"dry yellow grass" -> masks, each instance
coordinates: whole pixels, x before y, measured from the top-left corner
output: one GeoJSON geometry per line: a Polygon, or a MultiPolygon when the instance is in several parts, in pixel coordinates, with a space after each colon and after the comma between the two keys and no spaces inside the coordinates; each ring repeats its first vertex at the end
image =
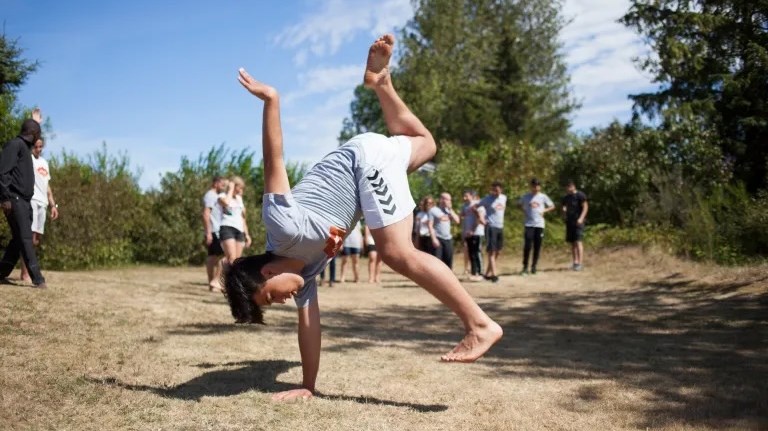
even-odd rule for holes
{"type": "MultiPolygon", "coordinates": [[[[460,322],[429,295],[398,275],[386,273],[384,285],[350,284],[320,289],[324,335],[318,397],[308,402],[277,404],[269,400],[272,393],[296,385],[301,377],[293,306],[275,307],[267,313],[268,326],[233,326],[223,297],[206,292],[201,268],[170,269],[148,268],[72,273],[46,273],[51,289],[43,292],[16,286],[0,286],[0,429],[327,430],[433,430],[764,429],[768,428],[768,267],[725,269],[685,263],[672,258],[629,249],[591,255],[589,269],[581,274],[560,270],[568,264],[563,254],[544,262],[541,273],[532,277],[504,276],[500,284],[468,283],[467,287],[488,312],[504,326],[506,337],[480,362],[469,365],[440,363],[436,360],[460,338],[460,322]]],[[[519,266],[516,260],[505,262],[508,273],[519,266]]]]}

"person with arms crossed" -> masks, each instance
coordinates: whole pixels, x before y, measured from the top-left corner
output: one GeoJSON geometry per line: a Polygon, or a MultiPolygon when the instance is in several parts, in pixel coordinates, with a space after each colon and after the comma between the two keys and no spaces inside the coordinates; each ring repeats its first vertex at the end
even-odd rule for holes
{"type": "Polygon", "coordinates": [[[571,244],[573,262],[572,269],[580,272],[583,268],[583,232],[589,207],[587,196],[581,191],[577,190],[574,180],[566,182],[566,193],[561,202],[563,214],[566,222],[566,242],[571,244]]]}
{"type": "Polygon", "coordinates": [[[477,203],[477,206],[481,206],[485,209],[487,225],[486,226],[486,247],[488,258],[488,264],[484,278],[493,282],[497,283],[499,279],[498,275],[497,260],[504,246],[503,238],[504,218],[507,200],[507,196],[502,193],[502,184],[497,181],[492,183],[490,193],[477,203]]]}
{"type": "Polygon", "coordinates": [[[525,215],[524,226],[524,236],[523,269],[520,275],[529,275],[529,257],[533,249],[533,258],[530,271],[531,274],[536,274],[539,257],[544,235],[545,222],[544,215],[556,208],[550,198],[545,194],[541,192],[541,185],[538,179],[535,178],[530,181],[530,192],[521,197],[519,201],[519,205],[525,215]]]}
{"type": "Polygon", "coordinates": [[[32,218],[32,211],[31,200],[34,194],[35,180],[33,157],[31,152],[32,148],[41,137],[41,127],[42,117],[39,109],[34,109],[32,118],[23,121],[19,135],[5,144],[0,155],[0,204],[7,220],[12,234],[12,239],[7,245],[3,256],[0,260],[0,278],[6,281],[21,256],[27,268],[34,287],[43,289],[47,287],[45,280],[40,269],[33,243],[31,226],[32,218]]]}
{"type": "Polygon", "coordinates": [[[203,198],[203,207],[202,217],[204,229],[204,242],[207,248],[206,269],[208,280],[209,291],[224,292],[220,282],[221,276],[221,260],[224,255],[219,236],[219,232],[222,215],[221,208],[218,202],[219,195],[227,191],[228,183],[227,179],[218,175],[213,178],[211,187],[205,194],[203,198]]]}
{"type": "Polygon", "coordinates": [[[440,194],[438,206],[434,207],[429,210],[428,228],[435,256],[452,269],[453,256],[454,252],[453,247],[453,240],[451,232],[451,225],[459,223],[459,216],[452,210],[452,199],[449,193],[444,192],[440,194]]]}
{"type": "Polygon", "coordinates": [[[273,400],[305,399],[311,397],[315,389],[320,357],[321,329],[315,277],[341,246],[345,234],[364,215],[384,262],[394,270],[419,284],[459,316],[465,327],[465,336],[454,349],[442,356],[442,361],[473,362],[486,353],[502,336],[502,328],[482,311],[453,274],[437,258],[416,250],[411,240],[414,202],[408,186],[407,173],[415,170],[435,155],[436,145],[430,133],[399,97],[392,83],[388,66],[394,43],[393,35],[385,35],[374,42],[369,51],[363,83],[376,94],[391,137],[370,133],[357,136],[324,157],[291,190],[285,167],[280,119],[279,96],[275,89],[257,81],[241,68],[239,82],[252,94],[263,102],[263,149],[265,192],[263,200],[263,221],[267,234],[267,253],[238,259],[225,275],[225,286],[232,314],[237,322],[263,323],[263,308],[293,297],[298,307],[298,335],[303,375],[302,388],[277,393],[273,400]]]}

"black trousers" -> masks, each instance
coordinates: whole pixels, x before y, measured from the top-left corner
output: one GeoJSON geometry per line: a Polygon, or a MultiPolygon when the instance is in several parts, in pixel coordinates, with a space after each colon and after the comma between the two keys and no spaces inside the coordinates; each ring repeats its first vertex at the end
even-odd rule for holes
{"type": "Polygon", "coordinates": [[[524,243],[523,264],[524,268],[528,268],[529,261],[529,257],[532,247],[533,249],[533,255],[532,268],[536,268],[539,258],[544,235],[544,228],[529,227],[525,227],[524,238],[524,243]]]}
{"type": "Polygon", "coordinates": [[[434,249],[434,256],[438,258],[450,268],[452,268],[453,256],[453,244],[451,239],[444,239],[438,238],[440,246],[434,249]]]}
{"type": "Polygon", "coordinates": [[[12,209],[10,213],[5,215],[12,233],[12,239],[6,247],[5,252],[0,262],[0,278],[5,278],[9,276],[18,262],[20,256],[23,258],[32,279],[33,284],[38,285],[46,282],[41,272],[33,244],[31,227],[32,219],[32,211],[30,202],[15,196],[11,198],[12,209]]]}
{"type": "Polygon", "coordinates": [[[471,266],[471,275],[480,275],[482,274],[481,247],[481,237],[477,235],[473,235],[465,238],[465,242],[467,246],[468,254],[471,266]]]}

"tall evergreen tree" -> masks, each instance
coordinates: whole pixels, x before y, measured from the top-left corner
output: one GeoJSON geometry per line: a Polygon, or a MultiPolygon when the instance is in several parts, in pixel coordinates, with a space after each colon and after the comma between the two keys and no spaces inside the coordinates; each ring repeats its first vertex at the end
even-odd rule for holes
{"type": "MultiPolygon", "coordinates": [[[[406,101],[430,129],[438,141],[451,140],[466,146],[474,146],[504,138],[516,138],[533,142],[538,148],[565,141],[569,125],[569,115],[577,106],[568,93],[569,80],[557,36],[565,22],[560,13],[561,1],[537,0],[416,0],[414,17],[401,33],[396,82],[406,101]]],[[[365,114],[375,112],[375,108],[366,106],[376,101],[365,98],[365,93],[356,91],[356,97],[352,105],[352,118],[346,119],[342,135],[362,129],[374,130],[376,126],[365,114]]]]}
{"type": "Polygon", "coordinates": [[[656,83],[660,84],[657,91],[632,96],[638,110],[652,117],[660,117],[665,128],[682,121],[690,121],[705,132],[711,130],[717,138],[714,141],[733,168],[735,177],[743,181],[752,193],[768,185],[768,105],[765,101],[768,93],[768,0],[633,0],[631,8],[622,19],[624,24],[634,29],[644,37],[653,50],[652,54],[640,61],[641,68],[652,74],[656,83]]]}

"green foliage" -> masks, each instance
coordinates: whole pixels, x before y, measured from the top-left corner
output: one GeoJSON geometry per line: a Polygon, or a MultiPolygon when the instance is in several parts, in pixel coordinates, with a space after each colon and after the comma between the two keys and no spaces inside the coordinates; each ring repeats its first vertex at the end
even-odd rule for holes
{"type": "Polygon", "coordinates": [[[621,21],[640,33],[651,46],[654,53],[638,62],[642,68],[653,75],[655,82],[660,83],[659,91],[632,96],[638,109],[647,114],[660,117],[667,128],[677,123],[679,114],[697,117],[696,122],[715,136],[715,141],[724,155],[733,162],[732,167],[736,178],[744,182],[751,193],[767,186],[768,152],[768,104],[764,101],[768,90],[768,45],[768,2],[761,0],[633,0],[631,8],[621,21]]]}
{"type": "Polygon", "coordinates": [[[36,61],[30,61],[22,58],[23,51],[18,44],[18,40],[11,40],[4,34],[0,34],[0,96],[4,96],[10,94],[14,94],[23,84],[29,75],[37,69],[40,64],[36,61]]]}
{"type": "Polygon", "coordinates": [[[344,118],[342,129],[338,138],[339,143],[342,144],[359,134],[367,132],[371,132],[383,134],[387,134],[386,127],[378,100],[374,92],[365,88],[363,85],[358,85],[354,91],[354,98],[350,106],[351,114],[351,118],[344,118]]]}
{"type": "MultiPolygon", "coordinates": [[[[138,172],[131,169],[129,160],[125,154],[109,155],[105,145],[101,150],[83,159],[66,153],[50,160],[54,178],[52,184],[61,215],[59,219],[47,224],[45,239],[40,251],[43,267],[51,269],[78,269],[142,263],[180,265],[202,263],[205,257],[202,232],[202,196],[210,187],[213,175],[242,176],[247,184],[244,198],[253,243],[252,252],[260,252],[265,247],[265,233],[261,223],[262,167],[251,150],[231,151],[222,145],[211,150],[194,161],[186,158],[182,159],[179,170],[165,174],[158,189],[142,192],[137,184],[138,172]]],[[[299,164],[288,164],[289,178],[293,185],[304,175],[305,167],[299,164]]]]}
{"type": "Polygon", "coordinates": [[[114,157],[108,154],[105,146],[85,161],[66,153],[49,161],[55,179],[53,185],[57,202],[60,206],[61,217],[47,225],[45,239],[40,251],[42,264],[49,269],[73,269],[123,265],[134,262],[133,244],[132,239],[136,237],[141,220],[148,216],[143,212],[142,195],[136,181],[137,173],[131,171],[128,156],[122,155],[114,157]]]}
{"type": "MultiPolygon", "coordinates": [[[[221,145],[198,157],[196,161],[182,157],[181,166],[176,172],[167,173],[162,179],[159,188],[146,193],[147,213],[152,215],[144,220],[141,230],[141,236],[135,239],[136,245],[136,257],[138,261],[169,264],[198,264],[204,261],[206,253],[202,246],[203,236],[202,213],[203,209],[201,198],[210,187],[212,178],[217,175],[230,177],[236,175],[242,177],[246,183],[244,198],[249,229],[253,240],[253,246],[245,252],[261,252],[265,246],[265,232],[261,222],[261,205],[263,192],[263,168],[252,151],[244,149],[238,152],[233,152],[221,145]]],[[[302,164],[289,163],[287,167],[291,184],[295,184],[304,174],[305,168],[302,164]]]]}
{"type": "MultiPolygon", "coordinates": [[[[557,35],[565,23],[560,13],[561,3],[542,0],[420,0],[415,3],[415,15],[403,31],[400,39],[398,68],[393,74],[393,81],[406,102],[430,130],[438,142],[453,142],[463,146],[474,146],[503,139],[519,139],[531,143],[539,149],[564,143],[569,125],[568,116],[577,107],[568,91],[569,80],[557,35]]],[[[377,101],[372,92],[358,86],[351,107],[351,118],[345,119],[340,140],[364,131],[385,132],[377,101]]]]}

